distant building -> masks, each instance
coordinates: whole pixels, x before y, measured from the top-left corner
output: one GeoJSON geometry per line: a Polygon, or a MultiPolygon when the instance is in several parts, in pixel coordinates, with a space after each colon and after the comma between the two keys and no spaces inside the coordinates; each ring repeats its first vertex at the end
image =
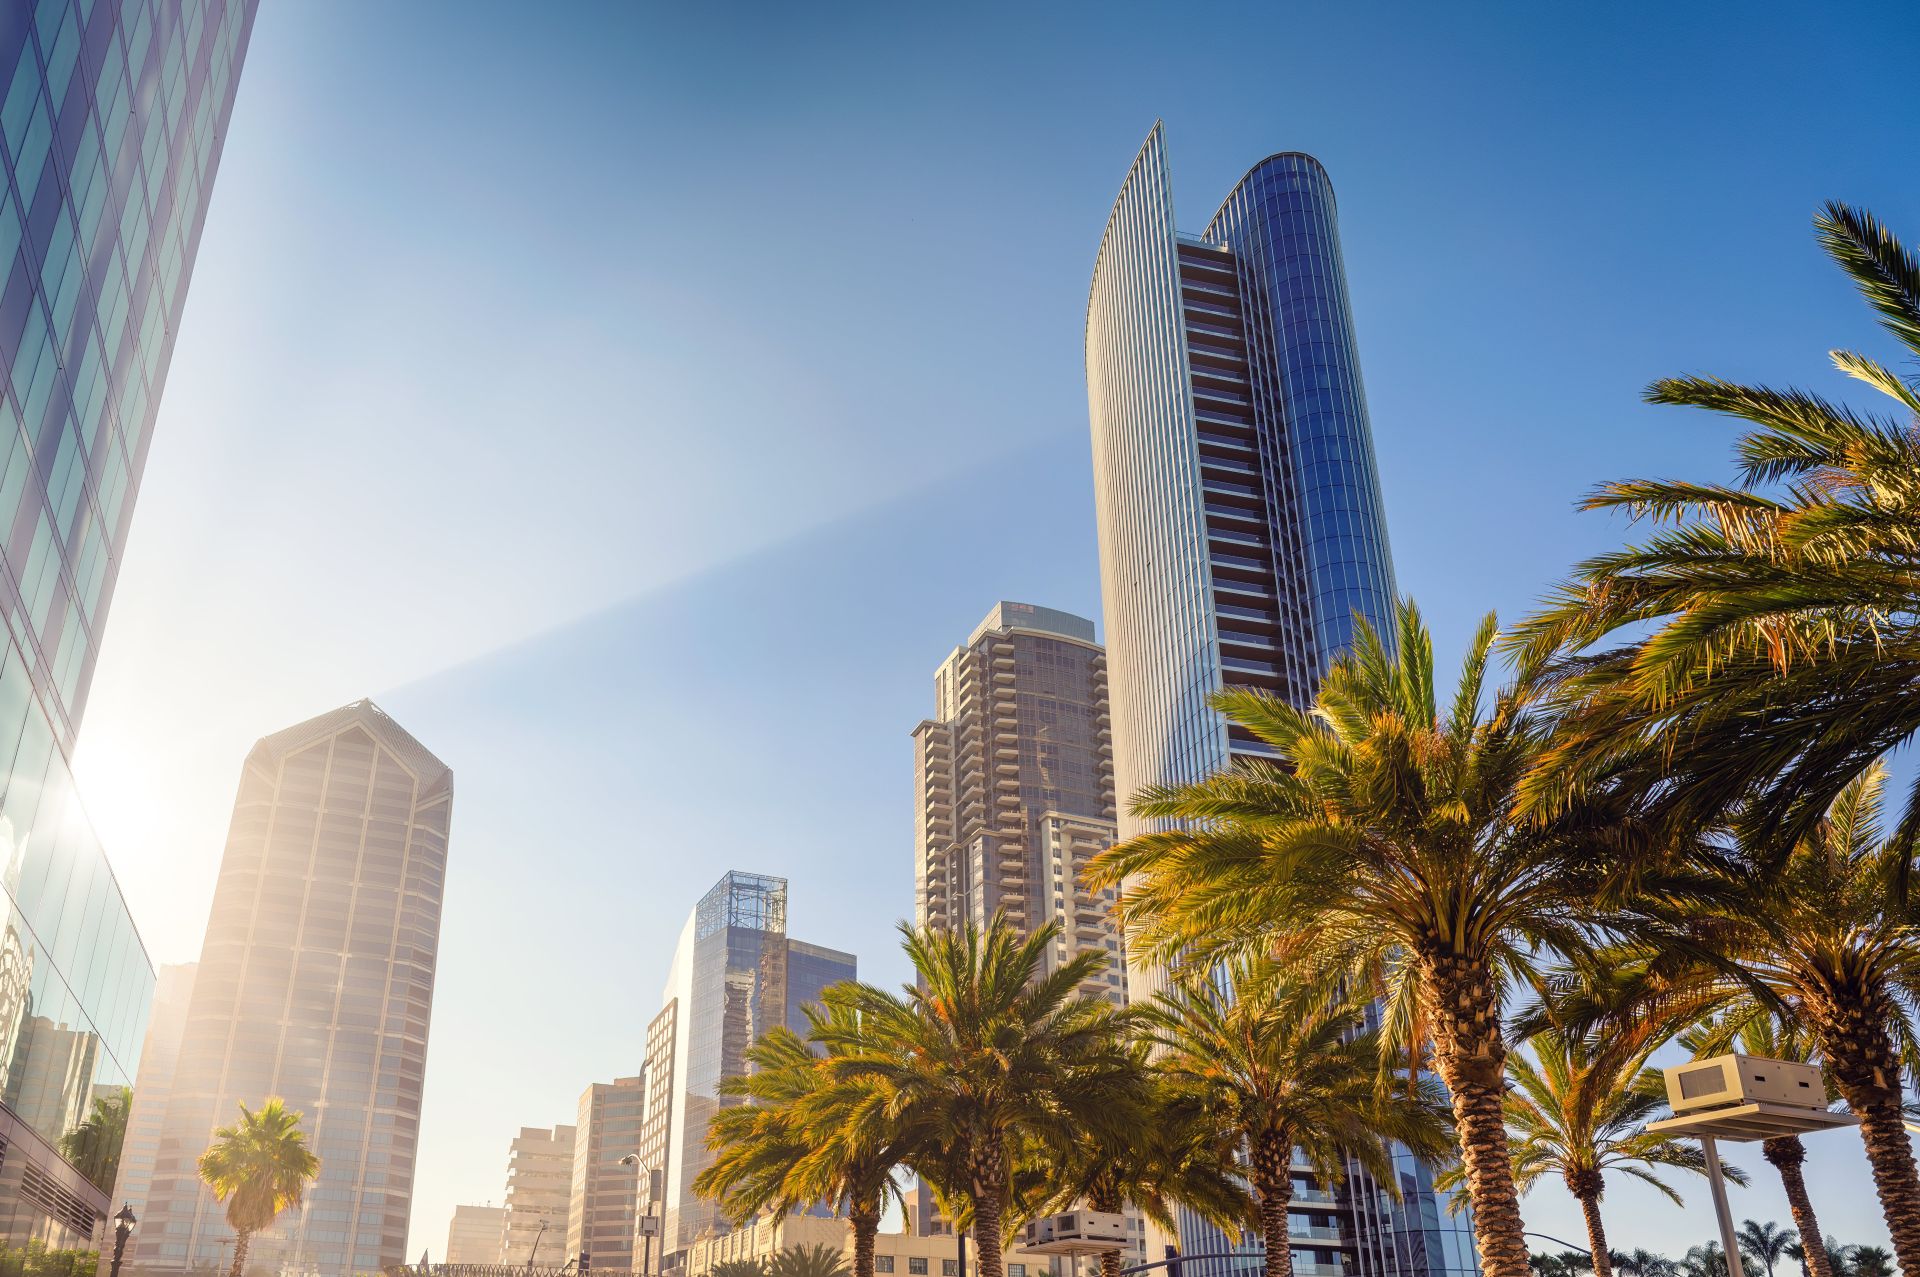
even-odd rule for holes
{"type": "Polygon", "coordinates": [[[574,1126],[559,1125],[550,1129],[523,1127],[511,1144],[507,1170],[504,1218],[499,1242],[500,1263],[516,1266],[559,1267],[567,1261],[567,1236],[576,1134],[574,1126]]]}
{"type": "Polygon", "coordinates": [[[119,5],[80,0],[18,0],[0,7],[0,569],[0,908],[10,915],[0,935],[0,1244],[16,1256],[29,1244],[51,1253],[46,1263],[80,1265],[102,1232],[110,1186],[92,1183],[60,1153],[62,1139],[99,1099],[133,1083],[155,981],[152,967],[75,788],[70,763],[82,721],[255,13],[255,0],[151,0],[119,5]]]}
{"type": "Polygon", "coordinates": [[[983,927],[998,912],[1026,933],[1056,922],[1062,931],[1048,953],[1048,971],[1089,950],[1109,959],[1094,986],[1117,1002],[1126,1002],[1126,969],[1118,931],[1110,918],[1113,891],[1091,892],[1079,880],[1087,861],[1113,843],[1115,810],[1105,657],[1090,620],[1052,609],[1006,601],[998,603],[935,673],[935,715],[915,728],[917,855],[916,922],[934,928],[983,927]]]}
{"type": "Polygon", "coordinates": [[[506,1218],[506,1208],[490,1206],[457,1205],[451,1219],[443,1262],[447,1264],[494,1265],[501,1263],[501,1244],[506,1218]]]}
{"type": "Polygon", "coordinates": [[[272,1095],[298,1112],[322,1168],[302,1208],[286,1212],[252,1241],[249,1269],[337,1277],[379,1270],[404,1261],[433,988],[453,786],[451,770],[376,706],[363,700],[261,739],[246,759],[160,1135],[147,1205],[129,1251],[135,1269],[217,1268],[233,1239],[222,1208],[198,1180],[194,1163],[215,1130],[272,1095]]]}
{"type": "Polygon", "coordinates": [[[734,871],[725,875],[697,904],[683,929],[663,996],[663,1009],[649,1026],[641,1166],[663,1170],[663,1202],[642,1204],[643,1212],[662,1215],[660,1266],[669,1271],[684,1266],[687,1250],[699,1237],[726,1227],[712,1204],[692,1191],[692,1181],[712,1160],[705,1142],[708,1121],[723,1101],[717,1090],[722,1079],[746,1073],[745,1049],[757,1038],[778,1025],[805,1029],[803,1010],[830,984],[856,977],[856,959],[850,954],[790,940],[786,934],[787,883],[784,879],[734,871]]]}
{"type": "Polygon", "coordinates": [[[644,1076],[591,1084],[579,1097],[565,1254],[574,1260],[589,1254],[592,1268],[604,1270],[632,1269],[640,1170],[635,1164],[622,1164],[621,1157],[639,1157],[645,1110],[644,1076]]]}
{"type": "Polygon", "coordinates": [[[145,1215],[151,1180],[159,1149],[162,1124],[173,1081],[197,966],[191,963],[161,966],[148,1030],[143,1044],[131,1111],[112,1200],[129,1204],[142,1219],[145,1215]]]}

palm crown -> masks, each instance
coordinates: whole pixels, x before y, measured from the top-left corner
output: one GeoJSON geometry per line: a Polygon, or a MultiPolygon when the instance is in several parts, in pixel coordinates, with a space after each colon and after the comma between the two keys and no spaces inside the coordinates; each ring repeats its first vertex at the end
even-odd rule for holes
{"type": "Polygon", "coordinates": [[[1017,1171],[1038,1156],[1057,1158],[1078,1140],[1097,1137],[1124,1122],[1144,1079],[1125,1043],[1126,1018],[1108,1001],[1083,994],[1080,986],[1106,964],[1105,953],[1088,952],[1046,970],[1059,928],[1049,924],[1024,937],[998,915],[986,929],[971,925],[960,931],[901,928],[918,981],[896,995],[862,983],[838,986],[827,995],[841,1013],[816,1031],[815,1039],[840,1052],[833,1065],[841,1079],[874,1090],[887,1120],[911,1135],[910,1165],[936,1188],[948,1211],[975,1228],[982,1277],[1002,1277],[1002,1230],[1027,1199],[1016,1197],[1017,1171]]]}
{"type": "MultiPolygon", "coordinates": [[[[1805,832],[1844,785],[1920,728],[1920,700],[1910,695],[1920,664],[1920,394],[1898,374],[1865,355],[1835,351],[1834,365],[1885,396],[1884,415],[1855,410],[1805,391],[1745,387],[1708,377],[1672,378],[1650,387],[1651,402],[1703,407],[1753,424],[1737,443],[1737,483],[1633,481],[1605,484],[1585,500],[1588,509],[1614,509],[1667,526],[1638,545],[1588,560],[1514,636],[1531,670],[1572,711],[1564,736],[1530,782],[1530,795],[1550,804],[1576,789],[1597,768],[1630,765],[1675,817],[1698,824],[1745,800],[1748,818],[1765,831],[1805,832]]],[[[1815,219],[1822,243],[1907,352],[1920,358],[1920,262],[1869,214],[1835,203],[1815,219]]]]}

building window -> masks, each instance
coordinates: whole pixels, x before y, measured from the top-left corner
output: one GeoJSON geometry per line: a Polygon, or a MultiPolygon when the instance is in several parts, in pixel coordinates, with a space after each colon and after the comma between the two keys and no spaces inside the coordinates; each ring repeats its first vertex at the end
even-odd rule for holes
{"type": "Polygon", "coordinates": [[[958,1277],[958,1264],[956,1259],[942,1259],[942,1277],[958,1277]]]}
{"type": "Polygon", "coordinates": [[[1027,1277],[1027,1265],[1023,1263],[1011,1263],[1007,1265],[1008,1271],[1008,1277],[1027,1277]]]}
{"type": "Polygon", "coordinates": [[[908,1272],[913,1277],[924,1277],[928,1272],[928,1260],[923,1257],[910,1257],[908,1261],[908,1272]]]}
{"type": "Polygon", "coordinates": [[[891,1273],[895,1271],[893,1255],[875,1255],[874,1260],[875,1271],[882,1273],[891,1273]]]}

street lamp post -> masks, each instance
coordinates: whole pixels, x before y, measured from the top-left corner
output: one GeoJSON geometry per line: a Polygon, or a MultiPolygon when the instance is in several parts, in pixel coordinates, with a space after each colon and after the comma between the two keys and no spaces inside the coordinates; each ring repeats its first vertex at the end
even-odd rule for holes
{"type": "Polygon", "coordinates": [[[636,1206],[638,1201],[641,1176],[646,1176],[647,1194],[647,1211],[643,1214],[636,1214],[636,1232],[640,1238],[642,1246],[642,1256],[641,1277],[647,1277],[651,1270],[651,1240],[660,1227],[652,1208],[659,1195],[656,1185],[657,1169],[642,1166],[637,1155],[627,1154],[618,1159],[620,1164],[634,1167],[636,1176],[636,1206]]]}
{"type": "Polygon", "coordinates": [[[534,1242],[531,1248],[525,1271],[531,1275],[534,1269],[539,1247],[546,1231],[550,1226],[550,1221],[541,1218],[534,1242]]]}
{"type": "Polygon", "coordinates": [[[129,1203],[123,1203],[123,1207],[114,1217],[115,1243],[110,1268],[110,1277],[119,1277],[124,1251],[132,1230],[138,1221],[129,1203]]]}

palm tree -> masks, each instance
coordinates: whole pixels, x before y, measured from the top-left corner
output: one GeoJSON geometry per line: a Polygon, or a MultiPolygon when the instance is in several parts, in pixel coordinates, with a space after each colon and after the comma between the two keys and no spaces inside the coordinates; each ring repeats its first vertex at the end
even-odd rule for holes
{"type": "Polygon", "coordinates": [[[763,1260],[745,1259],[731,1259],[720,1261],[712,1265],[707,1271],[707,1277],[767,1277],[768,1264],[763,1260]]]}
{"type": "Polygon", "coordinates": [[[1848,1258],[1848,1277],[1894,1277],[1893,1257],[1885,1248],[1869,1245],[1857,1245],[1850,1248],[1848,1258]]]}
{"type": "Polygon", "coordinates": [[[1749,1219],[1743,1221],[1735,1236],[1742,1252],[1765,1269],[1766,1277],[1775,1277],[1775,1265],[1786,1254],[1787,1248],[1798,1239],[1798,1233],[1790,1229],[1783,1230],[1770,1221],[1764,1223],[1749,1219]]]}
{"type": "MultiPolygon", "coordinates": [[[[1652,1020],[1620,1033],[1582,1035],[1546,1027],[1528,1039],[1533,1058],[1519,1052],[1509,1057],[1508,1071],[1512,1086],[1505,1101],[1516,1187],[1524,1194],[1545,1175],[1557,1173],[1582,1209],[1597,1277],[1613,1277],[1600,1206],[1606,1171],[1622,1173],[1652,1185],[1678,1205],[1682,1199],[1652,1168],[1666,1166],[1705,1174],[1705,1157],[1696,1144],[1646,1131],[1647,1121],[1666,1106],[1662,1075],[1646,1067],[1648,1058],[1661,1042],[1652,1020]]],[[[1455,1188],[1461,1174],[1454,1168],[1437,1179],[1438,1187],[1455,1188]]],[[[1726,1178],[1743,1185],[1747,1177],[1737,1167],[1724,1167],[1726,1178]]]]}
{"type": "Polygon", "coordinates": [[[1609,1252],[1609,1261],[1614,1271],[1624,1277],[1676,1277],[1679,1265],[1663,1255],[1637,1248],[1630,1252],[1609,1252]]]}
{"type": "MultiPolygon", "coordinates": [[[[1157,1074],[1149,1074],[1149,1085],[1141,1088],[1123,1122],[1103,1127],[1099,1134],[1074,1144],[1064,1156],[1034,1170],[1053,1193],[1043,1210],[1065,1210],[1082,1201],[1091,1210],[1117,1214],[1130,1206],[1168,1231],[1175,1227],[1171,1206],[1177,1202],[1231,1233],[1248,1221],[1247,1196],[1234,1149],[1223,1147],[1189,1119],[1179,1099],[1157,1074]]],[[[1124,1260],[1121,1249],[1099,1252],[1102,1277],[1118,1277],[1124,1260]]],[[[1136,1067],[1147,1069],[1145,1037],[1135,1040],[1136,1067]]]]}
{"type": "MultiPolygon", "coordinates": [[[[1741,803],[1769,843],[1806,834],[1844,786],[1920,729],[1920,699],[1909,694],[1920,665],[1920,394],[1906,378],[1866,355],[1835,351],[1836,367],[1884,396],[1878,414],[1837,404],[1807,391],[1744,386],[1705,376],[1657,381],[1646,394],[1653,403],[1698,406],[1749,423],[1736,445],[1737,482],[1627,481],[1600,486],[1583,504],[1664,525],[1643,542],[1587,561],[1513,637],[1527,668],[1572,711],[1560,744],[1538,767],[1529,792],[1544,802],[1575,792],[1594,767],[1629,765],[1675,818],[1699,826],[1741,803]]],[[[1920,357],[1920,261],[1868,212],[1830,202],[1813,221],[1822,244],[1910,357],[1920,357]]]]}
{"type": "Polygon", "coordinates": [[[1097,1137],[1123,1120],[1144,1080],[1125,1041],[1126,1016],[1106,1000],[1083,993],[1081,985],[1105,966],[1106,954],[1088,950],[1047,972],[1046,961],[1060,929],[1052,923],[1025,937],[998,915],[985,930],[972,925],[961,931],[900,928],[918,979],[897,995],[857,982],[833,987],[826,995],[841,1013],[815,1030],[814,1039],[836,1052],[832,1068],[844,1081],[877,1090],[887,1122],[912,1134],[909,1166],[933,1185],[958,1226],[972,1221],[981,1277],[1003,1277],[1004,1230],[1016,1221],[1015,1168],[1043,1156],[1058,1160],[1078,1141],[1097,1137]]]}
{"type": "MultiPolygon", "coordinates": [[[[1750,999],[1733,1012],[1680,1035],[1679,1042],[1698,1059],[1724,1052],[1735,1047],[1752,1056],[1807,1062],[1814,1056],[1805,1034],[1797,1025],[1782,1025],[1775,1012],[1750,999]]],[[[1761,1141],[1762,1154],[1780,1176],[1796,1229],[1780,1232],[1783,1247],[1792,1245],[1800,1238],[1823,1236],[1804,1178],[1805,1145],[1799,1136],[1774,1136],[1761,1141]]],[[[1798,1257],[1811,1277],[1846,1277],[1834,1267],[1827,1247],[1817,1245],[1798,1257]]],[[[1773,1277],[1773,1261],[1764,1261],[1769,1277],[1773,1277]]]]}
{"type": "MultiPolygon", "coordinates": [[[[1710,1241],[1704,1245],[1691,1247],[1678,1266],[1681,1277],[1727,1277],[1728,1267],[1724,1251],[1719,1243],[1710,1241]]],[[[1750,1266],[1743,1256],[1740,1270],[1749,1277],[1756,1277],[1749,1270],[1750,1266]]]]}
{"type": "Polygon", "coordinates": [[[270,1225],[282,1210],[298,1204],[319,1170],[319,1160],[310,1150],[300,1126],[301,1113],[287,1109],[279,1097],[271,1097],[255,1111],[240,1103],[241,1121],[215,1130],[213,1143],[198,1159],[198,1175],[220,1201],[227,1202],[227,1219],[237,1235],[229,1277],[242,1277],[252,1234],[270,1225]]]}
{"type": "Polygon", "coordinates": [[[85,1118],[60,1138],[61,1153],[92,1183],[104,1192],[112,1192],[125,1139],[132,1098],[132,1088],[121,1086],[94,1097],[85,1118]]]}
{"type": "Polygon", "coordinates": [[[770,1256],[764,1267],[765,1277],[847,1277],[848,1272],[843,1251],[829,1246],[817,1244],[810,1246],[794,1246],[781,1249],[770,1256]]]}
{"type": "Polygon", "coordinates": [[[1399,605],[1394,649],[1362,621],[1352,651],[1335,660],[1308,712],[1254,689],[1231,689],[1213,697],[1214,707],[1275,750],[1275,761],[1248,759],[1192,785],[1150,788],[1133,799],[1137,815],[1175,826],[1137,837],[1096,857],[1088,873],[1095,885],[1122,887],[1117,913],[1143,956],[1200,967],[1233,953],[1269,953],[1286,981],[1386,995],[1383,1036],[1393,1047],[1431,1044],[1434,1065],[1450,1094],[1485,1277],[1528,1277],[1528,1256],[1508,1152],[1503,1106],[1507,1052],[1501,1012],[1509,990],[1542,949],[1571,954],[1588,948],[1582,923],[1609,887],[1603,875],[1634,827],[1620,815],[1572,805],[1549,820],[1521,819],[1518,786],[1546,745],[1549,725],[1507,689],[1480,707],[1496,621],[1484,619],[1445,713],[1437,703],[1431,639],[1413,603],[1399,605]]]}
{"type": "Polygon", "coordinates": [[[1738,850],[1710,859],[1700,852],[1696,869],[1659,875],[1628,906],[1623,921],[1643,947],[1641,956],[1602,955],[1614,989],[1606,996],[1654,1018],[1696,1019],[1761,1002],[1803,1027],[1838,1092],[1858,1119],[1880,1202],[1903,1272],[1920,1273],[1920,1178],[1905,1126],[1899,1045],[1917,1039],[1909,1008],[1920,987],[1920,904],[1908,892],[1913,855],[1900,837],[1880,839],[1880,795],[1887,773],[1878,765],[1844,789],[1820,824],[1796,842],[1777,866],[1738,850]]]}
{"type": "Polygon", "coordinates": [[[853,1231],[855,1277],[872,1277],[875,1240],[887,1200],[899,1195],[892,1179],[905,1150],[901,1129],[887,1118],[883,1094],[835,1068],[859,1030],[856,1010],[831,1000],[825,1007],[808,1006],[809,1035],[820,1051],[792,1030],[778,1026],[747,1049],[748,1073],[722,1082],[721,1094],[749,1102],[720,1109],[710,1120],[707,1140],[716,1157],[694,1181],[694,1191],[715,1199],[734,1224],[743,1224],[764,1212],[786,1213],[823,1200],[846,1210],[853,1231]]]}
{"type": "Polygon", "coordinates": [[[1266,1277],[1293,1277],[1287,1210],[1293,1194],[1292,1164],[1297,1155],[1324,1179],[1339,1181],[1349,1158],[1397,1197],[1390,1140],[1430,1158],[1442,1157],[1452,1145],[1438,1088],[1418,1074],[1402,1079],[1384,1078],[1378,1034],[1364,1030],[1364,1006],[1338,1004],[1276,984],[1272,971],[1244,963],[1220,973],[1235,992],[1227,997],[1213,980],[1183,980],[1172,994],[1160,994],[1145,1013],[1169,1096],[1170,1117],[1179,1125],[1204,1135],[1226,1157],[1244,1151],[1246,1179],[1264,1241],[1266,1277]]]}

